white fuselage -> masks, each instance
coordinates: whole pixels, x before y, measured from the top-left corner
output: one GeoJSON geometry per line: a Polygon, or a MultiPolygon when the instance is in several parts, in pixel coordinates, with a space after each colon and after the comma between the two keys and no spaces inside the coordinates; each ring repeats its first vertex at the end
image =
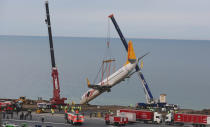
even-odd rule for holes
{"type": "MultiPolygon", "coordinates": [[[[129,63],[125,65],[114,73],[107,78],[106,78],[101,82],[100,82],[96,85],[108,86],[112,87],[125,79],[136,66],[137,62],[133,63],[134,64],[129,63]]],[[[89,89],[82,97],[80,103],[81,104],[86,104],[104,92],[106,91],[100,91],[96,89],[89,89]]]]}

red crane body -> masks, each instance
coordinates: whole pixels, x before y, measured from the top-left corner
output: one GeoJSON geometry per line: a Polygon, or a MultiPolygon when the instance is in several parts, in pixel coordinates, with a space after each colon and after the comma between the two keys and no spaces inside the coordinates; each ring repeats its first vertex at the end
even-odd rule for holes
{"type": "Polygon", "coordinates": [[[53,104],[60,105],[64,105],[65,104],[64,101],[68,99],[66,98],[60,98],[60,87],[59,82],[58,71],[56,67],[54,68],[52,68],[52,75],[51,75],[53,79],[53,98],[51,100],[52,105],[53,104]]]}

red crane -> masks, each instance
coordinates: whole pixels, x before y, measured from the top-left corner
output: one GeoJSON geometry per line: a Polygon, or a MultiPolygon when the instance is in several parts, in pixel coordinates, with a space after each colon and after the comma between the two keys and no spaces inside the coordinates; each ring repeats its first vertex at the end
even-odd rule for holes
{"type": "Polygon", "coordinates": [[[45,2],[46,12],[46,19],[45,21],[48,27],[49,42],[50,46],[51,61],[52,65],[52,70],[53,86],[53,98],[51,98],[51,104],[56,105],[62,105],[66,104],[63,102],[68,99],[66,98],[60,98],[60,88],[59,83],[58,70],[55,63],[54,50],[53,46],[53,42],[51,28],[50,17],[49,10],[48,1],[45,2]]]}

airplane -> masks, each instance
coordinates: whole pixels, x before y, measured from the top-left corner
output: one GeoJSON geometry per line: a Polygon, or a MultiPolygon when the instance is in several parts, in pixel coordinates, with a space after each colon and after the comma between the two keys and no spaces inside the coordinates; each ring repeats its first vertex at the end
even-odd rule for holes
{"type": "Polygon", "coordinates": [[[80,104],[88,104],[90,101],[94,99],[101,94],[107,91],[108,92],[110,92],[112,87],[121,82],[125,80],[125,78],[129,78],[130,76],[136,72],[136,71],[133,72],[134,69],[138,63],[139,60],[141,59],[145,56],[149,54],[150,53],[146,53],[146,54],[142,56],[137,59],[135,55],[134,48],[133,50],[133,45],[131,41],[129,41],[128,46],[128,51],[126,64],[121,68],[112,74],[108,77],[104,79],[100,82],[97,84],[91,84],[89,80],[87,79],[86,78],[87,82],[88,88],[92,88],[85,93],[84,93],[82,97],[81,96],[80,104]]]}

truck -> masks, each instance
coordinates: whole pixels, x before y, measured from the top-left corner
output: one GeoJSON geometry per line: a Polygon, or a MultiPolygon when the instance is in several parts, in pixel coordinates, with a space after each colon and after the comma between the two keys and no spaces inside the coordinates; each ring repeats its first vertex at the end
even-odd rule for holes
{"type": "Polygon", "coordinates": [[[51,107],[51,103],[47,103],[43,102],[44,103],[37,103],[37,108],[50,109],[51,107]]]}
{"type": "Polygon", "coordinates": [[[82,125],[84,122],[84,116],[81,114],[77,112],[77,113],[72,112],[70,113],[65,114],[67,115],[67,123],[69,123],[75,125],[77,124],[82,125]]]}
{"type": "Polygon", "coordinates": [[[0,101],[0,107],[5,107],[10,106],[14,104],[12,101],[0,101]]]}
{"type": "Polygon", "coordinates": [[[120,116],[116,116],[112,114],[107,114],[105,117],[105,121],[106,125],[111,125],[112,124],[116,126],[122,125],[126,125],[128,122],[128,118],[126,117],[120,116]]]}
{"type": "Polygon", "coordinates": [[[131,123],[137,122],[136,121],[136,113],[128,112],[121,112],[117,111],[117,116],[121,116],[126,117],[128,118],[128,122],[131,123]]]}
{"type": "Polygon", "coordinates": [[[128,109],[119,109],[118,111],[117,109],[117,114],[121,113],[121,114],[125,113],[123,114],[130,113],[135,113],[136,115],[136,121],[143,121],[145,123],[153,123],[158,124],[162,123],[162,114],[161,114],[157,112],[148,111],[144,110],[140,110],[128,109]]]}
{"type": "Polygon", "coordinates": [[[205,127],[206,125],[210,125],[210,115],[194,114],[178,113],[169,113],[166,115],[165,122],[166,124],[173,125],[179,125],[190,124],[196,126],[205,127]]]}

